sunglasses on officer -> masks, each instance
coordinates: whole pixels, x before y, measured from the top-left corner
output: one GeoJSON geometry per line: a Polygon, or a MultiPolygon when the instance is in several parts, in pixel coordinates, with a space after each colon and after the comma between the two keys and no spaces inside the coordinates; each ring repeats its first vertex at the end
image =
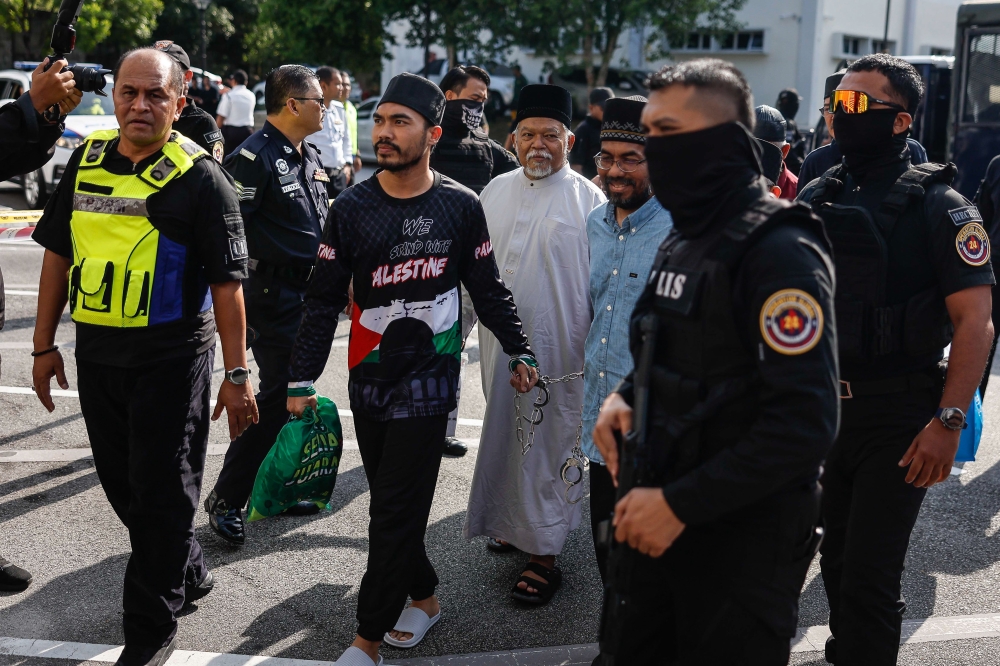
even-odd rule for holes
{"type": "Polygon", "coordinates": [[[836,112],[838,105],[848,114],[860,114],[869,111],[872,103],[881,104],[901,112],[907,112],[906,108],[896,103],[875,98],[862,91],[844,90],[835,90],[831,95],[829,105],[824,110],[832,114],[836,112]]]}

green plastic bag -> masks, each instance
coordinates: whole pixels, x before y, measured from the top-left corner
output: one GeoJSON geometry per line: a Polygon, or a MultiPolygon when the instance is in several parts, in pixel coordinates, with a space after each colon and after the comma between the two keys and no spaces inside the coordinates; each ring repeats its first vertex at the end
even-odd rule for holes
{"type": "Polygon", "coordinates": [[[335,485],[337,472],[343,449],[341,424],[337,408],[333,401],[323,396],[317,396],[318,405],[315,411],[310,407],[306,408],[301,418],[292,417],[280,432],[276,441],[258,471],[250,500],[248,521],[252,522],[278,514],[299,502],[313,502],[322,509],[330,510],[329,501],[335,485]]]}

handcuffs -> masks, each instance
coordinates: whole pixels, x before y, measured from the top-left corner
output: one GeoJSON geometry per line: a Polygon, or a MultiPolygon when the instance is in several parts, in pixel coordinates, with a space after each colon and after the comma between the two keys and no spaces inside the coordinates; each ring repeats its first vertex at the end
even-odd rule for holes
{"type": "MultiPolygon", "coordinates": [[[[518,441],[522,449],[522,456],[526,455],[533,445],[535,427],[541,423],[544,417],[543,408],[548,404],[550,397],[549,388],[552,384],[565,383],[584,376],[581,370],[554,379],[540,374],[536,387],[539,391],[533,403],[530,416],[523,416],[521,412],[521,394],[516,389],[514,398],[516,433],[518,441]],[[527,437],[525,437],[522,421],[529,424],[527,437]]],[[[588,462],[583,454],[581,446],[582,428],[582,413],[581,422],[578,428],[576,442],[569,457],[560,469],[560,477],[566,485],[564,496],[568,504],[576,504],[582,500],[583,494],[575,500],[569,499],[572,488],[582,482],[588,462]]],[[[533,357],[525,355],[512,357],[509,366],[512,375],[517,364],[521,363],[537,369],[537,362],[533,357]]]]}

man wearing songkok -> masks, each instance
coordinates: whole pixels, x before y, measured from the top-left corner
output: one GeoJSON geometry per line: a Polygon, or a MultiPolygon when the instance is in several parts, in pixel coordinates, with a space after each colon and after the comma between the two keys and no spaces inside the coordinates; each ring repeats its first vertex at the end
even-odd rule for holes
{"type": "MultiPolygon", "coordinates": [[[[569,92],[555,85],[526,85],[520,95],[513,138],[522,169],[498,176],[480,194],[502,280],[513,294],[525,330],[542,372],[554,379],[569,376],[566,381],[547,385],[549,399],[535,425],[530,424],[532,392],[520,400],[522,420],[516,420],[508,367],[509,356],[491,333],[480,327],[481,368],[487,408],[464,531],[467,538],[486,535],[491,551],[518,549],[531,555],[529,561],[510,593],[515,599],[529,604],[547,604],[561,583],[561,571],[554,565],[568,534],[581,521],[581,484],[568,489],[560,473],[567,460],[582,461],[579,443],[583,397],[584,342],[592,320],[589,292],[589,250],[586,231],[587,214],[607,199],[593,183],[570,168],[567,158],[575,140],[570,130],[572,104],[569,92]]],[[[572,481],[581,476],[571,469],[572,481]]]]}

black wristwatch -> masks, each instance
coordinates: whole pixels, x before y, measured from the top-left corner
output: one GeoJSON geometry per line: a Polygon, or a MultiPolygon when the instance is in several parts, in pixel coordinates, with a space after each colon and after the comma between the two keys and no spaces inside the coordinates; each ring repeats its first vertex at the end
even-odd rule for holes
{"type": "Polygon", "coordinates": [[[968,426],[965,413],[961,409],[954,407],[949,407],[945,408],[938,408],[935,413],[935,417],[939,419],[946,428],[956,431],[963,430],[968,426]]]}
{"type": "Polygon", "coordinates": [[[236,385],[243,385],[249,377],[250,373],[249,369],[241,367],[237,367],[229,371],[226,371],[225,375],[225,379],[236,385]]]}

